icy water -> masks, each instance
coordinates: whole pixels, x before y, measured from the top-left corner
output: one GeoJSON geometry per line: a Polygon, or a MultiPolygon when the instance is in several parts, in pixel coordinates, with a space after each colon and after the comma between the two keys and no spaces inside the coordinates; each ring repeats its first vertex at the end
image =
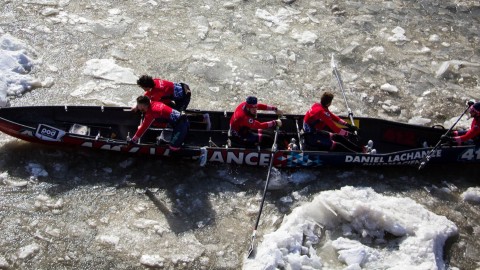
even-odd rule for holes
{"type": "MultiPolygon", "coordinates": [[[[429,167],[419,172],[416,168],[274,171],[272,191],[268,193],[257,236],[259,258],[254,261],[245,259],[265,182],[266,168],[235,167],[212,165],[200,169],[196,163],[158,160],[68,149],[55,149],[21,142],[2,134],[0,138],[0,269],[142,269],[147,267],[173,269],[262,269],[267,266],[282,269],[349,269],[478,269],[480,265],[480,211],[478,201],[478,169],[473,167],[429,167]],[[302,228],[304,240],[295,238],[295,221],[302,228]]],[[[146,73],[174,81],[185,81],[194,90],[190,108],[217,110],[231,110],[248,95],[257,95],[261,101],[277,106],[288,113],[303,113],[330,87],[336,94],[332,110],[345,115],[346,108],[331,72],[330,59],[333,52],[344,80],[348,102],[355,115],[377,117],[425,125],[441,124],[448,128],[463,111],[467,99],[480,99],[479,75],[480,71],[480,3],[476,1],[306,1],[299,0],[233,1],[123,1],[9,0],[0,2],[0,100],[13,106],[67,104],[129,106],[142,91],[134,85],[136,76],[146,73]]],[[[471,121],[464,118],[459,126],[467,127],[471,121]]]]}

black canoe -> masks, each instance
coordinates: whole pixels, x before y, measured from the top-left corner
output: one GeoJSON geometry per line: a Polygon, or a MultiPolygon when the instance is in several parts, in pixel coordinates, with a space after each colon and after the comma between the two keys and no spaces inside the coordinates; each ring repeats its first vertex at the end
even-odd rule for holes
{"type": "MultiPolygon", "coordinates": [[[[127,136],[133,136],[140,122],[141,115],[130,111],[130,108],[122,107],[82,106],[33,106],[0,108],[0,131],[17,138],[31,142],[60,146],[70,146],[106,150],[126,153],[178,158],[202,159],[208,163],[213,162],[268,166],[271,154],[271,148],[247,148],[229,144],[228,131],[231,112],[205,111],[188,111],[187,115],[191,124],[189,133],[181,150],[173,152],[168,149],[168,129],[149,129],[138,144],[131,145],[127,144],[127,136]]],[[[354,123],[360,128],[359,135],[361,145],[366,145],[368,140],[374,141],[375,154],[315,151],[300,146],[298,150],[288,150],[287,145],[293,137],[299,143],[301,137],[298,130],[302,125],[303,115],[285,115],[278,142],[278,149],[274,154],[273,166],[278,167],[304,167],[357,165],[364,166],[418,165],[423,158],[428,155],[446,129],[439,127],[427,127],[371,118],[357,117],[354,123]]],[[[445,146],[437,148],[432,154],[429,163],[474,163],[480,161],[480,146],[471,145],[455,147],[445,146]]],[[[261,121],[276,119],[275,114],[259,114],[257,118],[261,121]]]]}

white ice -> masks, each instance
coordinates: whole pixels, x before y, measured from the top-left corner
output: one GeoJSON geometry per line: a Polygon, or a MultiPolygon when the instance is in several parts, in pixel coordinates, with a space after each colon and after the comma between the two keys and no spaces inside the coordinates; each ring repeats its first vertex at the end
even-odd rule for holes
{"type": "Polygon", "coordinates": [[[134,74],[133,70],[129,68],[122,67],[116,64],[114,59],[92,59],[87,61],[83,73],[87,75],[116,82],[117,83],[132,84],[136,84],[136,80],[138,79],[138,76],[134,74]]]}
{"type": "Polygon", "coordinates": [[[9,106],[9,96],[17,96],[38,87],[50,87],[53,83],[49,77],[44,83],[28,74],[36,67],[36,65],[42,62],[34,59],[35,51],[29,46],[22,41],[7,33],[0,36],[0,107],[9,106]]]}
{"type": "Polygon", "coordinates": [[[466,201],[476,203],[480,203],[480,187],[470,187],[464,192],[463,192],[461,196],[464,201],[466,201]]]}
{"type": "Polygon", "coordinates": [[[358,188],[347,186],[339,190],[325,191],[319,194],[310,202],[293,210],[291,214],[284,218],[282,225],[274,232],[266,234],[257,248],[257,253],[254,259],[245,259],[243,269],[333,269],[387,269],[446,269],[443,259],[443,249],[446,239],[459,233],[456,225],[445,217],[436,215],[411,199],[387,196],[377,193],[372,188],[358,188]],[[337,258],[323,257],[325,250],[335,250],[337,258]],[[332,266],[331,260],[336,261],[341,267],[332,266]]]}

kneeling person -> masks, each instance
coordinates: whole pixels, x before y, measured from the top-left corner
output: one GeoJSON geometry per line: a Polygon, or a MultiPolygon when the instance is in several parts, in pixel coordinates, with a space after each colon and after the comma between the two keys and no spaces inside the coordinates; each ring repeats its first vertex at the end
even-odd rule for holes
{"type": "Polygon", "coordinates": [[[236,141],[244,144],[248,146],[252,146],[259,145],[267,147],[271,147],[273,143],[273,137],[265,131],[269,128],[273,128],[277,126],[281,127],[282,123],[281,120],[273,120],[265,122],[260,122],[255,119],[257,115],[257,110],[264,110],[275,111],[279,116],[283,113],[275,107],[260,103],[257,103],[257,98],[253,96],[249,96],[246,100],[237,106],[230,120],[230,128],[231,138],[236,141]]]}
{"type": "Polygon", "coordinates": [[[310,110],[305,115],[303,124],[305,141],[308,146],[315,148],[318,150],[328,151],[349,152],[365,152],[364,148],[357,145],[349,140],[349,137],[353,137],[354,132],[358,130],[358,128],[348,123],[330,111],[329,108],[335,95],[330,92],[324,92],[319,103],[314,103],[310,110]],[[345,126],[347,130],[341,128],[336,125],[336,123],[345,126]]]}
{"type": "Polygon", "coordinates": [[[139,96],[137,99],[137,110],[143,113],[144,117],[143,121],[132,139],[132,143],[138,143],[139,140],[147,130],[155,121],[170,124],[173,128],[172,138],[170,142],[169,148],[174,151],[179,150],[187,134],[189,126],[189,123],[185,115],[181,115],[179,111],[175,110],[160,102],[151,102],[149,98],[145,96],[139,96]]]}

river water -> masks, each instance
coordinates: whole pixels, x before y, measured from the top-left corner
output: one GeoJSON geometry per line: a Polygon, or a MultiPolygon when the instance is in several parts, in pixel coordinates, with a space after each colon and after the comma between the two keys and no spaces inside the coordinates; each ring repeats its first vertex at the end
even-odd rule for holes
{"type": "MultiPolygon", "coordinates": [[[[288,113],[304,113],[324,90],[332,89],[337,96],[331,110],[344,115],[347,109],[331,72],[330,61],[333,53],[344,82],[348,103],[354,114],[425,125],[439,124],[448,127],[462,114],[466,99],[480,99],[480,2],[467,0],[419,1],[326,1],[278,0],[256,1],[172,0],[94,1],[47,0],[7,0],[0,3],[1,66],[0,99],[11,106],[42,105],[94,105],[129,106],[141,92],[134,80],[137,75],[146,74],[188,83],[194,92],[190,108],[213,110],[231,110],[248,95],[256,95],[260,101],[277,106],[288,113]],[[22,68],[4,69],[10,61],[5,52],[17,57],[22,68]]],[[[245,259],[265,182],[266,168],[236,167],[212,165],[200,169],[196,163],[152,159],[67,149],[57,149],[21,142],[2,134],[0,138],[0,269],[142,269],[146,267],[173,269],[255,269],[258,265],[245,259]]],[[[357,210],[369,214],[366,221],[381,220],[374,213],[403,218],[405,230],[422,234],[410,226],[425,222],[423,239],[407,248],[395,241],[399,253],[388,253],[388,248],[379,242],[362,240],[366,257],[357,265],[347,256],[337,234],[347,235],[348,219],[333,229],[324,224],[328,231],[315,246],[322,263],[304,262],[305,269],[380,269],[409,267],[413,269],[478,269],[480,265],[480,210],[476,202],[468,199],[467,193],[478,194],[478,169],[474,167],[447,168],[427,166],[422,172],[412,168],[377,169],[274,171],[273,188],[268,194],[257,237],[259,253],[264,255],[263,236],[281,229],[288,215],[320,197],[325,198],[335,213],[343,209],[332,198],[352,195],[353,205],[363,203],[368,206],[357,210]],[[369,204],[361,199],[366,194],[372,198],[381,195],[395,206],[383,206],[380,199],[369,204]],[[373,257],[387,251],[386,261],[373,257]],[[398,197],[412,200],[398,202],[398,197]]],[[[279,269],[301,269],[293,258],[288,265],[276,264],[279,269]]],[[[469,127],[470,120],[464,117],[458,126],[469,127]]],[[[345,215],[350,218],[365,216],[357,212],[345,215]]]]}

